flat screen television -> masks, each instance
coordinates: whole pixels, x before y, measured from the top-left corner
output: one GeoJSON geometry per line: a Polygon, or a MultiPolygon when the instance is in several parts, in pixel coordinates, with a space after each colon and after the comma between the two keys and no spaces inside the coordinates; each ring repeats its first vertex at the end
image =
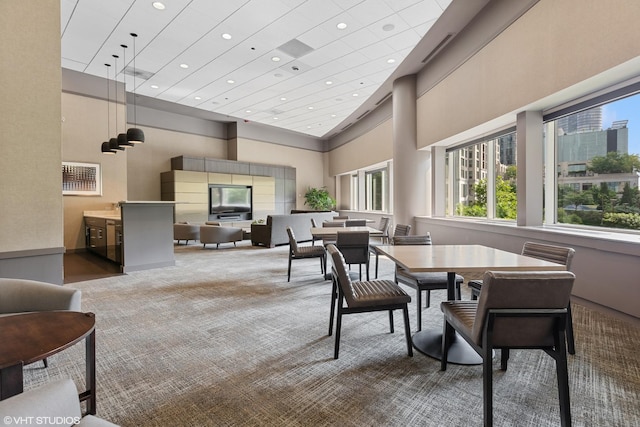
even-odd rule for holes
{"type": "Polygon", "coordinates": [[[210,219],[243,219],[241,220],[251,219],[252,207],[252,186],[230,185],[209,185],[209,195],[210,219]]]}

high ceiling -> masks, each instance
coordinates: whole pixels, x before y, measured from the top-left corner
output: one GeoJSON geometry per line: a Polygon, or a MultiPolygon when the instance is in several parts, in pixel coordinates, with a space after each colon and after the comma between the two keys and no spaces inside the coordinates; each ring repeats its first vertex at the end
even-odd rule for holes
{"type": "Polygon", "coordinates": [[[162,0],[163,10],[155,9],[153,0],[61,0],[62,67],[84,73],[125,82],[127,91],[142,95],[246,120],[283,128],[321,138],[340,127],[367,102],[375,102],[381,88],[441,16],[453,0],[162,0]],[[134,38],[129,33],[136,33],[134,62],[134,38]]]}

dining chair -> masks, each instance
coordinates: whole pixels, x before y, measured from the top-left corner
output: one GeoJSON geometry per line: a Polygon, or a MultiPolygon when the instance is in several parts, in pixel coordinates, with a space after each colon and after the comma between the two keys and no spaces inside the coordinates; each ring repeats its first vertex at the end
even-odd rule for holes
{"type": "MultiPolygon", "coordinates": [[[[408,236],[410,233],[411,225],[396,224],[393,236],[408,236]]],[[[375,278],[378,279],[378,271],[379,253],[376,249],[377,244],[373,244],[370,249],[375,255],[375,278]]],[[[389,238],[387,235],[387,243],[389,243],[389,238]]],[[[387,227],[391,224],[388,224],[387,226],[387,227]]]]}
{"type": "Polygon", "coordinates": [[[345,225],[346,227],[361,226],[366,226],[367,224],[366,220],[364,219],[347,219],[349,220],[345,220],[345,225]]]}
{"type": "Polygon", "coordinates": [[[334,221],[339,220],[348,220],[349,218],[349,216],[347,215],[341,215],[343,216],[337,215],[339,216],[334,216],[333,219],[334,221]]]}
{"type": "MultiPolygon", "coordinates": [[[[322,227],[325,228],[335,227],[336,228],[344,228],[344,222],[330,221],[326,221],[322,223],[322,227]]],[[[337,238],[333,237],[322,238],[323,244],[325,247],[329,244],[334,244],[336,243],[336,239],[337,238]]]]}
{"type": "Polygon", "coordinates": [[[441,365],[441,371],[446,370],[448,353],[455,331],[483,358],[483,414],[485,426],[493,426],[493,386],[492,363],[493,349],[501,349],[501,370],[506,371],[510,349],[542,349],[555,360],[560,410],[561,426],[571,426],[569,387],[565,335],[568,303],[575,276],[569,271],[508,272],[487,271],[483,277],[483,289],[478,301],[447,301],[440,303],[444,316],[441,365]]]}
{"type": "Polygon", "coordinates": [[[349,267],[353,264],[358,264],[359,268],[359,280],[362,280],[362,265],[365,264],[366,279],[369,280],[369,231],[349,231],[345,230],[337,233],[336,245],[342,254],[349,267]]]}
{"type": "MultiPolygon", "coordinates": [[[[359,281],[352,281],[348,272],[344,258],[336,245],[331,244],[326,247],[333,264],[334,283],[337,288],[337,311],[334,356],[338,360],[342,320],[342,316],[346,314],[380,311],[389,311],[390,333],[394,333],[393,311],[398,309],[403,311],[407,350],[409,356],[413,356],[408,311],[408,304],[411,300],[410,296],[395,283],[389,280],[359,281]]],[[[330,335],[332,327],[331,323],[333,319],[333,309],[336,303],[334,294],[332,292],[332,311],[330,323],[330,335]]]]}
{"type": "MultiPolygon", "coordinates": [[[[312,228],[318,228],[319,226],[315,218],[310,218],[312,228]]],[[[316,240],[321,240],[319,239],[318,239],[312,235],[312,246],[314,246],[316,240]]]]}
{"type": "MultiPolygon", "coordinates": [[[[430,292],[433,290],[446,290],[448,287],[448,276],[447,272],[430,272],[414,273],[410,272],[396,264],[395,273],[395,282],[404,284],[416,289],[417,321],[417,330],[421,332],[422,320],[422,293],[426,291],[426,299],[425,308],[430,308],[430,292]]],[[[393,245],[431,245],[432,241],[429,233],[424,235],[404,236],[393,236],[393,245]]],[[[464,280],[463,276],[456,274],[456,278],[455,291],[457,299],[461,299],[461,286],[464,280]]]]}
{"type": "MultiPolygon", "coordinates": [[[[575,251],[573,248],[532,242],[525,242],[523,246],[521,254],[527,256],[564,265],[569,271],[575,251]]],[[[575,353],[575,340],[573,330],[573,326],[570,301],[567,307],[567,324],[566,328],[567,344],[568,353],[574,355],[575,353]]],[[[472,300],[476,300],[480,294],[483,284],[483,280],[472,280],[467,283],[471,291],[471,296],[472,300]]]]}
{"type": "Polygon", "coordinates": [[[288,282],[290,281],[292,260],[314,258],[320,258],[321,275],[325,273],[325,261],[326,253],[324,247],[320,246],[299,246],[294,233],[291,227],[287,227],[287,231],[289,239],[289,248],[288,271],[288,282]]]}

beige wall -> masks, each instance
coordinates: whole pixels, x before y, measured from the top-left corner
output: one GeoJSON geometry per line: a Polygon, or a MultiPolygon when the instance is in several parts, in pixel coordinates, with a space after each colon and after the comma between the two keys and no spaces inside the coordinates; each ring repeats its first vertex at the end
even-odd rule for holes
{"type": "Polygon", "coordinates": [[[204,157],[222,159],[227,159],[227,144],[226,140],[204,136],[139,126],[145,133],[145,143],[128,150],[128,164],[127,169],[128,183],[127,187],[128,199],[136,201],[161,200],[160,173],[171,170],[171,158],[179,156],[204,157]]]}
{"type": "Polygon", "coordinates": [[[511,112],[564,89],[640,55],[640,28],[637,21],[640,14],[640,3],[636,0],[541,0],[488,45],[418,100],[418,147],[424,147],[511,112]]]}
{"type": "MultiPolygon", "coordinates": [[[[109,135],[107,127],[107,104],[104,100],[64,93],[62,93],[62,115],[64,121],[62,127],[62,161],[97,163],[101,165],[102,189],[102,196],[64,196],[64,245],[68,251],[85,247],[83,214],[84,210],[100,210],[111,209],[116,202],[127,199],[127,152],[119,152],[115,156],[101,154],[101,143],[105,141],[109,135]]],[[[111,103],[111,132],[115,137],[115,103],[111,103]]],[[[118,117],[124,117],[124,105],[118,104],[118,117]]]]}
{"type": "Polygon", "coordinates": [[[237,143],[237,149],[238,161],[288,166],[296,168],[297,204],[297,209],[305,209],[304,202],[304,194],[309,187],[320,187],[325,186],[325,173],[323,163],[323,153],[246,139],[238,138],[237,143]]]}
{"type": "Polygon", "coordinates": [[[365,134],[331,151],[328,157],[328,175],[335,176],[373,165],[379,163],[388,161],[393,158],[393,137],[392,120],[387,120],[365,134]]]}
{"type": "Polygon", "coordinates": [[[63,244],[62,223],[63,219],[61,185],[61,103],[60,38],[51,36],[60,33],[60,2],[50,1],[25,0],[0,2],[0,50],[2,58],[0,66],[0,82],[2,93],[0,100],[0,127],[2,131],[0,165],[0,252],[61,248],[63,244]]]}

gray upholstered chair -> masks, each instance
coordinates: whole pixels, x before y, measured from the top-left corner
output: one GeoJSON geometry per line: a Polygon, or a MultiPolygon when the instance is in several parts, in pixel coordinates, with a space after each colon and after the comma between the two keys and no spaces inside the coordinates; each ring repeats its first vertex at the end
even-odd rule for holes
{"type": "Polygon", "coordinates": [[[292,227],[287,227],[287,231],[289,238],[288,276],[287,282],[290,282],[292,260],[314,258],[320,258],[321,274],[324,275],[326,254],[325,250],[323,246],[299,246],[294,233],[292,227]]]}
{"type": "MultiPolygon", "coordinates": [[[[567,270],[570,270],[571,265],[575,252],[574,248],[531,242],[525,242],[523,246],[521,254],[543,260],[560,264],[565,265],[567,270]]],[[[568,354],[575,354],[575,340],[573,330],[573,326],[570,302],[567,308],[567,324],[566,328],[567,344],[568,354]]],[[[472,280],[467,283],[471,291],[471,297],[473,300],[477,299],[481,292],[483,282],[480,280],[472,280]]]]}
{"type": "Polygon", "coordinates": [[[243,241],[243,230],[237,227],[223,226],[219,223],[212,222],[208,222],[200,226],[200,241],[203,245],[203,249],[208,244],[216,244],[216,248],[218,248],[220,243],[233,243],[235,247],[237,241],[243,241]]]}
{"type": "Polygon", "coordinates": [[[334,221],[339,220],[348,220],[349,218],[349,216],[347,215],[337,215],[339,216],[334,216],[333,219],[334,221]]]}
{"type": "Polygon", "coordinates": [[[345,220],[345,227],[365,226],[367,225],[367,223],[365,219],[347,219],[349,220],[345,220]]]}
{"type": "Polygon", "coordinates": [[[117,427],[116,425],[105,420],[92,415],[82,416],[81,408],[77,388],[71,379],[65,379],[51,382],[34,389],[28,390],[4,400],[0,401],[0,417],[5,420],[9,419],[14,420],[33,420],[33,423],[43,425],[91,427],[117,427]],[[47,419],[52,421],[47,423],[47,419]]]}
{"type": "Polygon", "coordinates": [[[562,427],[571,425],[568,375],[565,336],[568,303],[575,276],[570,272],[495,272],[489,271],[484,274],[483,283],[483,290],[478,301],[447,301],[440,303],[444,316],[441,370],[446,370],[448,351],[455,331],[466,340],[483,359],[483,380],[484,426],[493,426],[493,392],[492,363],[493,349],[501,349],[501,369],[506,371],[509,354],[509,349],[541,349],[554,358],[556,365],[561,423],[562,427]]]}
{"type": "MultiPolygon", "coordinates": [[[[410,233],[411,225],[396,224],[393,236],[408,236],[410,233]]],[[[375,244],[369,247],[375,255],[375,278],[378,279],[378,269],[379,253],[376,249],[375,244]]],[[[389,243],[389,238],[387,235],[387,243],[389,243]]]]}
{"type": "Polygon", "coordinates": [[[190,239],[196,241],[200,239],[200,225],[196,224],[190,224],[186,222],[181,222],[179,223],[174,223],[174,240],[177,240],[179,245],[181,240],[185,240],[186,245],[190,239]]]}
{"type": "MultiPolygon", "coordinates": [[[[344,228],[344,222],[340,221],[326,221],[322,223],[322,227],[325,228],[332,228],[330,227],[339,228],[344,228]]],[[[325,246],[329,244],[335,244],[337,239],[333,237],[329,237],[327,238],[322,239],[324,247],[325,246]]]]}
{"type": "MultiPolygon", "coordinates": [[[[0,278],[0,316],[11,314],[28,312],[51,311],[63,310],[72,311],[81,311],[81,291],[76,289],[44,282],[30,280],[9,278],[0,278]]],[[[44,366],[47,367],[47,359],[43,359],[44,366]]]]}
{"type": "MultiPolygon", "coordinates": [[[[337,284],[337,310],[334,359],[338,359],[342,319],[343,315],[348,314],[379,311],[389,311],[390,333],[394,333],[393,316],[393,310],[400,309],[403,313],[407,348],[409,356],[413,356],[408,311],[408,304],[412,299],[393,281],[385,280],[363,281],[352,281],[341,253],[335,245],[331,244],[326,247],[333,264],[334,284],[337,284]]],[[[331,323],[333,319],[333,308],[335,304],[334,295],[332,295],[332,311],[330,323],[330,333],[332,328],[331,323]]]]}
{"type": "Polygon", "coordinates": [[[369,280],[369,231],[350,231],[346,230],[337,232],[336,246],[342,254],[345,261],[350,267],[353,264],[358,264],[359,268],[359,280],[362,280],[362,265],[365,264],[366,279],[369,280]]]}
{"type": "MultiPolygon", "coordinates": [[[[422,292],[426,292],[426,299],[425,308],[430,307],[430,292],[433,290],[446,290],[448,287],[448,276],[446,272],[434,272],[412,273],[397,265],[395,271],[395,281],[409,286],[415,289],[417,298],[416,304],[417,308],[417,330],[420,331],[422,323],[422,292]]],[[[429,233],[424,235],[408,236],[394,236],[392,240],[394,245],[431,245],[432,241],[429,233]]],[[[461,300],[461,285],[465,279],[460,275],[456,274],[456,298],[461,300]]]]}

